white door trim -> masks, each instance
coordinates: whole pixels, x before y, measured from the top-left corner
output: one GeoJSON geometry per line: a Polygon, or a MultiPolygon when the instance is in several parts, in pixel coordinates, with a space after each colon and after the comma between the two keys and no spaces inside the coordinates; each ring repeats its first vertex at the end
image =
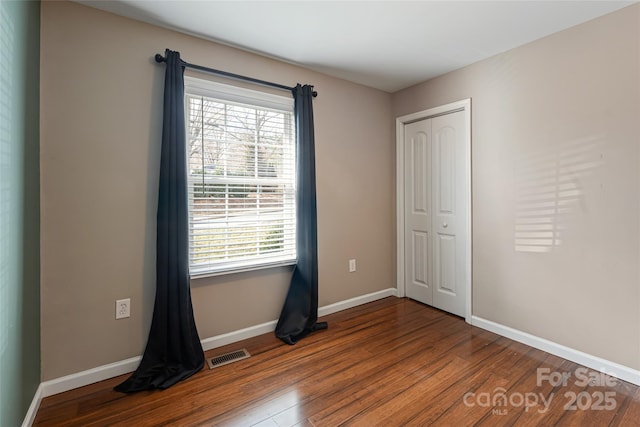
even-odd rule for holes
{"type": "Polygon", "coordinates": [[[404,214],[404,173],[404,125],[419,120],[460,110],[464,110],[464,119],[465,133],[464,137],[465,151],[465,178],[464,187],[465,197],[468,207],[464,221],[467,235],[465,252],[466,256],[466,279],[465,288],[466,296],[465,319],[467,323],[471,323],[472,309],[472,290],[471,247],[472,243],[471,213],[472,209],[471,200],[471,98],[463,100],[396,118],[396,211],[397,233],[397,282],[398,296],[402,297],[406,296],[404,271],[405,259],[405,252],[404,229],[405,225],[404,214]]]}

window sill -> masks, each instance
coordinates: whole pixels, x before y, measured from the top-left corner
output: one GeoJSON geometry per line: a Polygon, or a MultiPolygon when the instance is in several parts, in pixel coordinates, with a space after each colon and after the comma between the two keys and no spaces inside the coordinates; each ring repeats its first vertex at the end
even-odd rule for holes
{"type": "Polygon", "coordinates": [[[286,261],[281,261],[256,265],[246,266],[247,265],[241,266],[225,268],[224,270],[213,271],[196,273],[190,275],[190,279],[193,280],[225,275],[248,272],[266,269],[295,265],[297,262],[297,260],[284,260],[286,261]]]}

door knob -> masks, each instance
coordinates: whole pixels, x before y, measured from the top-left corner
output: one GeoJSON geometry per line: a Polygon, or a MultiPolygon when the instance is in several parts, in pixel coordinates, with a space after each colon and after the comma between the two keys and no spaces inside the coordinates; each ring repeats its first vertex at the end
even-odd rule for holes
{"type": "Polygon", "coordinates": [[[444,222],[446,223],[443,223],[443,228],[447,228],[448,227],[448,223],[444,222]]]}

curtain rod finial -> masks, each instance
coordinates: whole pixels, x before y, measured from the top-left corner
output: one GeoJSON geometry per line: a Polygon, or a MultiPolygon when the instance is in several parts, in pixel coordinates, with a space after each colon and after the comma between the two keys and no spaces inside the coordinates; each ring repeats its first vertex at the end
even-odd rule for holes
{"type": "Polygon", "coordinates": [[[166,61],[165,57],[160,54],[156,54],[155,57],[155,61],[159,63],[165,62],[166,61]]]}

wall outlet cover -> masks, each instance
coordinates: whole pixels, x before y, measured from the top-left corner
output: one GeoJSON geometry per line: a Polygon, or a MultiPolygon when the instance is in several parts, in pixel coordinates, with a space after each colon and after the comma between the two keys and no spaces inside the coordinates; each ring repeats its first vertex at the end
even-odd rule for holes
{"type": "Polygon", "coordinates": [[[115,310],[115,318],[118,319],[126,318],[130,317],[130,298],[125,299],[117,300],[116,299],[115,310]]]}

